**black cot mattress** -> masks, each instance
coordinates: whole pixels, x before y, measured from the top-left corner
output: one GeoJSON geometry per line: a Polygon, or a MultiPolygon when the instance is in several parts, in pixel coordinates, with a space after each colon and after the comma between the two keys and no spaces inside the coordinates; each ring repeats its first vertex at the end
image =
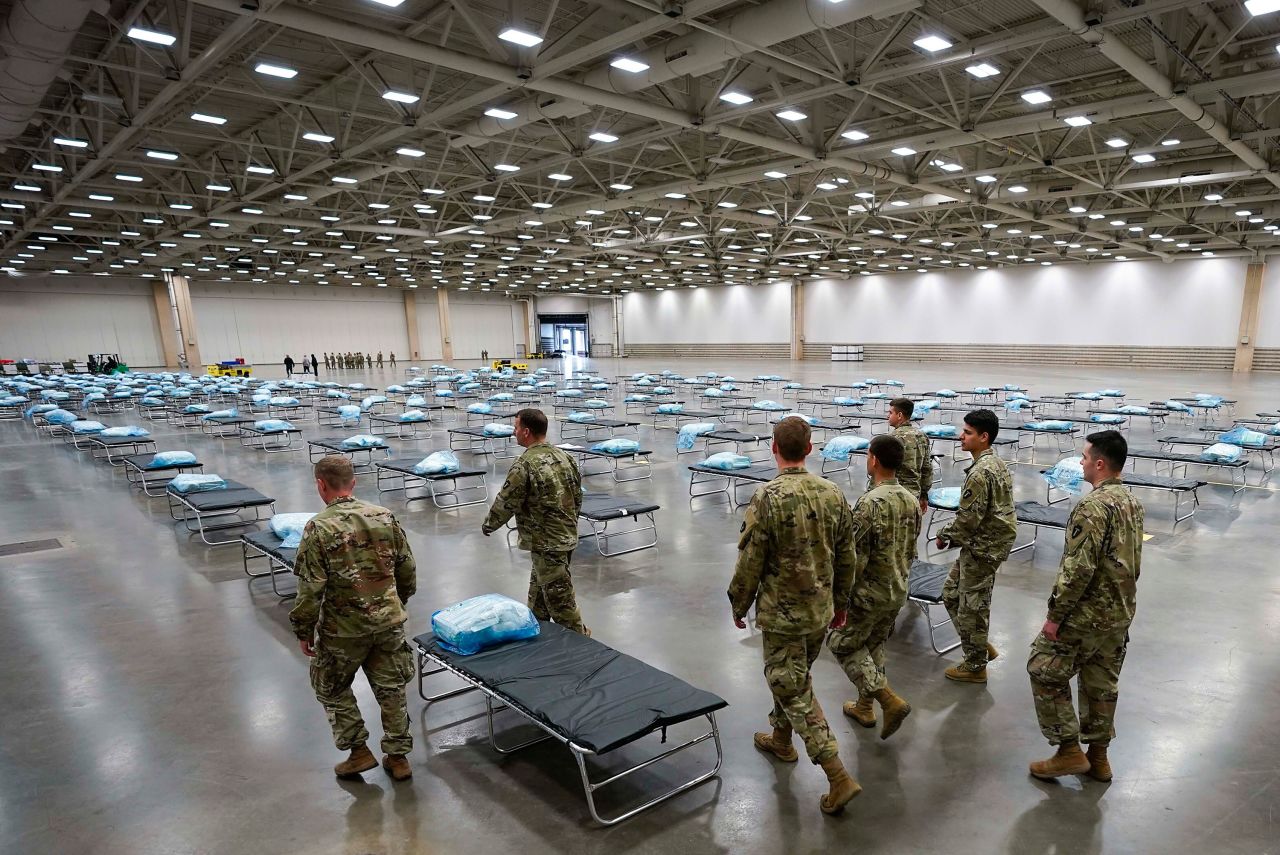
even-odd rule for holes
{"type": "Polygon", "coordinates": [[[276,559],[291,569],[294,565],[298,549],[294,547],[286,547],[282,545],[284,541],[270,529],[266,529],[241,536],[241,540],[256,549],[276,559]]]}
{"type": "Polygon", "coordinates": [[[926,601],[930,603],[941,603],[941,597],[942,589],[950,570],[950,565],[941,565],[916,559],[911,562],[908,583],[908,595],[912,598],[926,601]]]}
{"type": "Polygon", "coordinates": [[[599,755],[610,752],[661,728],[705,715],[727,706],[727,702],[716,695],[690,686],[683,680],[615,650],[591,638],[550,623],[540,622],[540,634],[534,638],[508,643],[466,657],[452,653],[440,646],[431,632],[417,636],[414,641],[424,651],[499,696],[506,703],[532,717],[570,743],[599,755]]]}
{"type": "Polygon", "coordinates": [[[588,519],[599,521],[651,513],[660,509],[658,505],[629,498],[600,494],[584,493],[580,515],[588,519]]]}
{"type": "Polygon", "coordinates": [[[198,511],[204,512],[271,504],[274,500],[264,495],[257,490],[230,479],[226,479],[226,489],[218,489],[181,493],[171,487],[166,488],[168,493],[175,498],[182,500],[198,511]]]}
{"type": "Polygon", "coordinates": [[[1069,515],[1068,508],[1056,505],[1047,505],[1032,501],[1021,501],[1015,503],[1015,514],[1018,522],[1041,526],[1065,529],[1069,515]]]}

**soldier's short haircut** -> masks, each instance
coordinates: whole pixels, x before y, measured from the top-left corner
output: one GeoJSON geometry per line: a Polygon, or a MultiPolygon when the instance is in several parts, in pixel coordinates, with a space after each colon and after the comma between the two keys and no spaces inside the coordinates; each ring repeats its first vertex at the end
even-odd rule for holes
{"type": "Polygon", "coordinates": [[[548,431],[548,419],[544,412],[536,408],[526,408],[519,411],[516,415],[516,420],[528,430],[534,437],[545,437],[548,431]]]}
{"type": "Polygon", "coordinates": [[[977,409],[971,411],[964,416],[963,421],[977,432],[987,434],[989,443],[993,443],[999,434],[999,421],[996,415],[990,409],[977,409]]]}
{"type": "Polygon", "coordinates": [[[791,461],[802,461],[806,456],[806,452],[811,440],[811,427],[805,420],[796,416],[789,416],[780,420],[775,426],[773,432],[773,440],[777,445],[779,453],[784,460],[791,461]]]}
{"type": "Polygon", "coordinates": [[[900,397],[891,400],[889,406],[901,415],[909,419],[913,416],[914,410],[914,403],[909,399],[900,397]]]}
{"type": "Polygon", "coordinates": [[[903,444],[898,438],[888,434],[878,434],[871,439],[868,449],[868,453],[875,456],[880,465],[884,468],[895,473],[900,469],[904,459],[905,451],[903,444]]]}
{"type": "Polygon", "coordinates": [[[314,467],[314,475],[317,480],[322,480],[330,489],[341,490],[349,487],[355,482],[355,474],[352,462],[349,458],[343,455],[327,455],[317,462],[314,467]]]}
{"type": "Polygon", "coordinates": [[[1103,430],[1086,435],[1086,442],[1091,445],[1095,454],[1105,460],[1110,469],[1117,472],[1123,470],[1127,457],[1127,442],[1124,436],[1117,430],[1103,430]]]}

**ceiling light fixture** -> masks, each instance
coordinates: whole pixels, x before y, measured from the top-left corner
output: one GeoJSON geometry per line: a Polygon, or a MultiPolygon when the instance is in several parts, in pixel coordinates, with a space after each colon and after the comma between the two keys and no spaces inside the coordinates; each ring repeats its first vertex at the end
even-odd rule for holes
{"type": "Polygon", "coordinates": [[[1133,161],[1137,163],[1144,164],[1154,162],[1156,159],[1154,155],[1146,153],[1133,155],[1133,161]]]}
{"type": "Polygon", "coordinates": [[[631,73],[639,73],[649,69],[649,65],[641,61],[635,59],[624,57],[620,57],[610,62],[610,66],[631,73]]]}
{"type": "Polygon", "coordinates": [[[805,113],[789,108],[780,111],[776,113],[777,117],[784,120],[795,122],[802,121],[808,118],[805,113]]]}
{"type": "Polygon", "coordinates": [[[617,142],[619,138],[612,134],[597,131],[589,134],[589,138],[595,141],[606,143],[610,143],[617,142]]]}
{"type": "Polygon", "coordinates": [[[951,42],[946,39],[934,34],[929,34],[917,39],[913,42],[917,47],[932,53],[947,49],[953,46],[951,42]]]}
{"type": "Polygon", "coordinates": [[[512,173],[520,170],[519,166],[511,164],[500,163],[494,165],[493,168],[498,171],[512,173]]]}
{"type": "Polygon", "coordinates": [[[1106,140],[1106,145],[1113,148],[1123,148],[1128,146],[1129,142],[1125,139],[1116,137],[1106,140]]]}
{"type": "Polygon", "coordinates": [[[743,105],[754,101],[753,97],[744,93],[734,90],[728,90],[720,93],[719,98],[721,100],[736,105],[743,105]]]}
{"type": "Polygon", "coordinates": [[[270,175],[274,174],[275,172],[274,168],[253,164],[246,166],[246,171],[253,174],[270,175]]]}
{"type": "Polygon", "coordinates": [[[128,37],[135,40],[165,46],[172,46],[176,41],[176,36],[135,26],[129,29],[127,33],[128,37]]]}
{"type": "Polygon", "coordinates": [[[54,137],[52,141],[55,145],[60,145],[65,147],[82,149],[88,146],[87,141],[74,138],[58,137],[54,137]]]}
{"type": "Polygon", "coordinates": [[[317,132],[308,132],[303,134],[303,139],[319,143],[329,143],[333,142],[335,138],[333,136],[317,132]]]}
{"type": "Polygon", "coordinates": [[[841,133],[841,136],[846,139],[857,142],[869,139],[869,135],[861,130],[851,129],[841,133]]]}
{"type": "Polygon", "coordinates": [[[1028,103],[1035,105],[1046,103],[1052,100],[1050,95],[1044,91],[1036,89],[1037,90],[1029,90],[1021,93],[1021,98],[1028,103]]]}
{"type": "Polygon", "coordinates": [[[426,151],[410,147],[402,147],[395,150],[395,153],[402,156],[416,158],[421,157],[425,155],[426,151]]]}
{"type": "Polygon", "coordinates": [[[517,118],[519,113],[499,107],[491,107],[484,110],[484,115],[501,120],[508,120],[517,118]]]}
{"type": "Polygon", "coordinates": [[[1064,123],[1072,127],[1084,127],[1092,124],[1092,120],[1084,116],[1068,116],[1063,119],[1064,123]]]}
{"type": "Polygon", "coordinates": [[[227,119],[223,117],[207,114],[197,112],[190,115],[191,120],[203,123],[218,125],[222,125],[226,123],[227,119]]]}
{"type": "Polygon", "coordinates": [[[288,67],[265,62],[259,62],[254,69],[258,73],[283,79],[290,79],[295,78],[298,72],[294,69],[288,67]]]}
{"type": "Polygon", "coordinates": [[[343,176],[335,176],[331,178],[331,182],[342,184],[348,184],[350,185],[358,183],[356,179],[343,176]]]}
{"type": "Polygon", "coordinates": [[[984,62],[978,64],[966,67],[967,73],[979,79],[995,76],[1000,73],[999,69],[990,64],[984,62]]]}
{"type": "Polygon", "coordinates": [[[381,95],[382,99],[404,104],[413,104],[420,100],[419,96],[409,93],[393,90],[388,90],[381,95]]]}
{"type": "Polygon", "coordinates": [[[541,43],[544,39],[539,35],[523,30],[513,26],[508,26],[498,34],[498,38],[518,45],[524,47],[533,47],[541,43]]]}

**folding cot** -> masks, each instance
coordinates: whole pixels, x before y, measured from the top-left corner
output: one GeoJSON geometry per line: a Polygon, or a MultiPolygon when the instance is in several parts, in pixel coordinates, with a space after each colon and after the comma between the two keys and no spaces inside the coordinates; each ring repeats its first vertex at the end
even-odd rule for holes
{"type": "Polygon", "coordinates": [[[784,386],[781,390],[784,396],[794,397],[798,399],[800,395],[809,394],[819,398],[827,397],[832,394],[831,389],[825,386],[811,386],[802,385],[788,388],[784,386]]]}
{"type": "Polygon", "coordinates": [[[447,651],[430,632],[415,637],[419,695],[429,703],[471,691],[481,691],[485,696],[488,737],[493,750],[505,755],[550,738],[565,744],[575,759],[590,815],[600,825],[614,825],[717,776],[724,756],[714,713],[728,705],[724,700],[590,638],[544,621],[536,637],[496,646],[467,657],[447,651]],[[605,818],[596,804],[596,791],[709,739],[716,745],[715,766],[669,787],[635,807],[605,818]],[[586,758],[600,758],[660,730],[665,743],[667,728],[705,717],[708,731],[611,774],[603,780],[593,780],[586,758]],[[546,734],[509,746],[500,745],[495,736],[494,713],[506,709],[517,713],[546,734]],[[448,672],[467,684],[461,688],[428,696],[424,687],[425,677],[448,672]]]}
{"type": "Polygon", "coordinates": [[[217,438],[238,438],[240,434],[240,428],[244,425],[252,425],[255,419],[249,416],[234,415],[236,416],[207,416],[200,419],[199,425],[202,433],[217,438]]]}
{"type": "Polygon", "coordinates": [[[1169,399],[1184,404],[1191,409],[1198,412],[1205,419],[1220,409],[1225,409],[1229,416],[1233,414],[1238,401],[1234,399],[1222,398],[1216,403],[1207,402],[1203,399],[1182,397],[1177,397],[1169,399]]]}
{"type": "Polygon", "coordinates": [[[486,469],[460,468],[454,473],[420,474],[414,471],[414,466],[421,462],[422,457],[407,457],[373,461],[377,476],[377,487],[379,494],[391,492],[403,492],[406,504],[411,501],[430,498],[435,507],[445,509],[485,503],[488,497],[486,477],[486,469]],[[410,495],[410,490],[423,489],[427,491],[424,495],[410,495]],[[466,479],[479,479],[479,484],[462,484],[466,479]],[[438,489],[439,485],[447,485],[449,489],[438,489]],[[464,500],[462,496],[476,496],[464,500]]]}
{"type": "MultiPolygon", "coordinates": [[[[1056,439],[1056,449],[1057,453],[1074,452],[1076,439],[1080,434],[1079,428],[1073,426],[1067,429],[1036,427],[1029,423],[1001,425],[1001,430],[1016,430],[1018,442],[1017,453],[1020,460],[1023,451],[1028,452],[1028,462],[1034,461],[1036,451],[1041,437],[1048,439],[1056,439]],[[1023,437],[1030,437],[1030,444],[1025,442],[1023,437]]],[[[1074,425],[1074,420],[1061,419],[1056,421],[1069,421],[1074,425]]]]}
{"type": "Polygon", "coordinates": [[[596,417],[589,421],[577,421],[566,419],[560,421],[559,432],[562,439],[568,439],[581,437],[585,440],[608,438],[622,432],[637,433],[641,423],[637,421],[596,417]]]}
{"type": "MultiPolygon", "coordinates": [[[[847,472],[852,483],[853,463],[855,457],[865,457],[868,452],[868,447],[858,449],[850,449],[849,456],[847,460],[831,459],[822,456],[819,471],[824,477],[843,471],[847,472]]],[[[930,464],[936,467],[938,462],[944,459],[945,455],[930,451],[930,464]]],[[[826,445],[817,447],[820,453],[826,445]]]]}
{"type": "MultiPolygon", "coordinates": [[[[967,453],[962,449],[960,436],[929,436],[931,447],[933,443],[951,444],[950,458],[952,462],[962,460],[967,453]]],[[[991,443],[992,447],[999,456],[1001,449],[1010,448],[1015,449],[1015,457],[1017,453],[1016,449],[1020,447],[1020,438],[1015,435],[1011,436],[1003,433],[998,435],[991,443]]]]}
{"type": "Polygon", "coordinates": [[[462,450],[477,454],[490,454],[497,458],[509,458],[519,455],[519,448],[516,444],[513,435],[501,436],[491,436],[485,433],[483,427],[468,426],[448,429],[450,450],[462,450]]]}
{"type": "Polygon", "coordinates": [[[201,419],[206,415],[210,414],[210,410],[205,410],[201,412],[186,412],[186,407],[191,405],[184,404],[180,407],[174,409],[168,418],[168,421],[175,426],[183,428],[196,428],[200,426],[201,419]]]}
{"type": "Polygon", "coordinates": [[[93,459],[106,460],[111,466],[122,466],[127,457],[147,452],[154,453],[157,447],[153,437],[105,436],[90,434],[85,439],[76,441],[76,448],[89,448],[93,459]]]}
{"type": "Polygon", "coordinates": [[[705,441],[705,450],[709,453],[713,453],[712,448],[717,445],[732,444],[736,453],[747,457],[755,462],[771,459],[772,455],[771,447],[772,439],[772,434],[768,433],[762,434],[740,431],[736,429],[720,429],[708,433],[699,438],[705,441]]]}
{"type": "MultiPolygon", "coordinates": [[[[1163,450],[1171,451],[1176,447],[1180,446],[1206,448],[1220,442],[1216,438],[1209,436],[1162,435],[1156,437],[1156,441],[1163,450]]],[[[1264,446],[1240,446],[1245,455],[1256,455],[1261,463],[1264,475],[1268,474],[1274,466],[1274,455],[1277,445],[1273,438],[1268,437],[1264,446]]]]}
{"type": "MultiPolygon", "coordinates": [[[[0,420],[21,420],[24,410],[32,404],[26,398],[7,403],[3,400],[0,400],[0,420]]],[[[0,399],[5,398],[4,394],[0,391],[0,399]]]]}
{"type": "Polygon", "coordinates": [[[837,403],[833,400],[813,399],[806,399],[802,398],[797,400],[797,410],[801,412],[809,412],[821,418],[832,415],[838,418],[843,410],[849,410],[860,411],[865,408],[866,404],[858,398],[851,402],[837,403]]]}
{"type": "Polygon", "coordinates": [[[655,410],[653,414],[653,426],[655,430],[662,429],[671,429],[678,430],[681,424],[707,421],[716,422],[722,422],[725,413],[691,410],[683,410],[677,413],[662,413],[655,410]]]}
{"type": "Polygon", "coordinates": [[[648,400],[638,401],[628,401],[624,398],[623,402],[625,415],[635,415],[652,416],[660,405],[674,404],[683,406],[687,401],[681,400],[674,400],[666,398],[649,397],[648,400]]]}
{"type": "Polygon", "coordinates": [[[721,403],[724,417],[750,425],[756,418],[762,424],[767,424],[772,414],[787,412],[786,408],[777,410],[759,409],[754,404],[737,401],[730,401],[721,403]]]}
{"type": "Polygon", "coordinates": [[[123,460],[127,481],[131,486],[140,490],[147,496],[156,497],[163,495],[163,492],[152,492],[155,487],[166,487],[175,474],[203,472],[203,464],[198,461],[191,463],[178,463],[155,466],[149,465],[155,456],[154,452],[127,456],[123,460]]]}
{"type": "Polygon", "coordinates": [[[325,398],[316,400],[313,404],[313,415],[320,427],[339,427],[356,426],[366,415],[362,410],[357,418],[344,419],[340,411],[341,406],[358,406],[358,402],[346,401],[325,398]]]}
{"type": "Polygon", "coordinates": [[[279,404],[268,402],[266,410],[269,419],[301,419],[315,413],[312,405],[298,398],[293,398],[298,403],[286,404],[279,404]]]}
{"type": "MultiPolygon", "coordinates": [[[[841,433],[860,428],[860,421],[829,422],[817,419],[809,423],[811,432],[815,434],[820,433],[824,435],[832,433],[841,433]]],[[[775,413],[770,419],[770,424],[775,425],[780,421],[784,413],[775,413]]]]}
{"type": "MultiPolygon", "coordinates": [[[[1011,554],[1027,549],[1035,549],[1040,528],[1065,530],[1069,510],[1064,507],[1031,501],[1019,501],[1014,506],[1017,523],[1033,526],[1034,532],[1031,542],[1016,546],[1011,550],[1011,554]]],[[[956,514],[956,506],[938,504],[931,498],[928,503],[929,515],[925,527],[925,536],[928,541],[935,537],[934,526],[938,521],[939,511],[948,518],[956,514]]]]}
{"type": "Polygon", "coordinates": [[[769,464],[753,464],[747,468],[728,470],[720,469],[702,464],[694,464],[687,467],[692,474],[689,486],[690,499],[723,493],[729,498],[731,507],[736,508],[744,505],[748,502],[739,501],[738,490],[745,485],[755,487],[771,480],[779,473],[775,465],[769,464]],[[698,490],[694,488],[707,484],[716,484],[715,489],[698,490]]]}
{"type": "Polygon", "coordinates": [[[510,422],[514,420],[517,410],[513,408],[496,407],[486,413],[471,412],[466,410],[460,410],[464,413],[465,423],[470,426],[481,425],[496,422],[510,422]]]}
{"type": "Polygon", "coordinates": [[[271,528],[262,530],[244,534],[239,539],[242,549],[242,562],[245,574],[251,579],[266,577],[270,579],[273,592],[282,599],[296,598],[297,590],[281,592],[276,579],[279,574],[294,572],[297,548],[283,546],[283,540],[271,528]],[[250,567],[250,561],[265,561],[267,569],[254,571],[250,567]]]}
{"type": "Polygon", "coordinates": [[[170,420],[172,414],[176,412],[178,408],[171,402],[161,400],[157,403],[145,403],[140,399],[137,404],[137,412],[143,418],[154,422],[170,420]]]}
{"type": "Polygon", "coordinates": [[[557,447],[579,458],[580,473],[582,477],[607,474],[612,474],[614,481],[620,483],[651,478],[651,468],[649,458],[653,451],[641,448],[633,452],[608,452],[569,443],[559,443],[557,447]],[[588,464],[589,460],[604,460],[609,465],[598,471],[589,471],[588,464]],[[628,475],[625,473],[642,473],[628,475]]]}
{"type": "Polygon", "coordinates": [[[237,538],[209,540],[209,532],[252,526],[274,514],[274,500],[255,489],[233,480],[226,479],[227,488],[221,489],[180,493],[170,483],[166,488],[169,512],[172,519],[183,523],[190,533],[199,535],[204,542],[212,547],[239,542],[237,538]],[[264,508],[269,512],[267,517],[260,516],[264,508]],[[250,512],[254,513],[251,518],[246,516],[250,512]]]}
{"type": "MultiPolygon", "coordinates": [[[[371,433],[376,434],[380,433],[400,439],[413,439],[423,435],[429,435],[433,430],[433,422],[425,408],[414,408],[424,410],[423,417],[406,420],[402,419],[402,414],[371,414],[368,418],[371,433]]],[[[439,405],[435,405],[435,409],[444,409],[439,405]]]]}
{"type": "MultiPolygon", "coordinates": [[[[1130,472],[1123,472],[1120,478],[1125,487],[1160,490],[1170,493],[1174,500],[1174,521],[1175,525],[1194,516],[1198,505],[1198,489],[1209,483],[1203,480],[1130,472]],[[1191,502],[1191,510],[1183,515],[1182,504],[1189,495],[1191,502]]],[[[1067,501],[1070,497],[1069,493],[1046,482],[1046,504],[1052,505],[1067,501]],[[1062,494],[1056,498],[1053,495],[1056,490],[1062,494]]],[[[1048,470],[1041,470],[1042,474],[1048,470]]]]}
{"type": "Polygon", "coordinates": [[[658,537],[655,514],[661,508],[657,504],[623,496],[584,492],[579,518],[589,526],[590,531],[580,535],[580,539],[593,538],[600,554],[605,557],[612,557],[655,547],[658,542],[658,537]],[[621,529],[616,528],[610,529],[610,524],[630,519],[634,525],[621,529]],[[615,549],[610,545],[613,540],[625,540],[633,545],[615,549]],[[644,540],[637,544],[632,540],[635,535],[644,535],[644,540]]]}
{"type": "Polygon", "coordinates": [[[1226,462],[1205,460],[1198,455],[1129,447],[1128,459],[1132,467],[1136,470],[1136,461],[1141,460],[1150,460],[1157,473],[1162,464],[1169,464],[1169,476],[1177,476],[1180,469],[1184,478],[1189,465],[1196,465],[1224,470],[1228,473],[1231,479],[1229,486],[1233,487],[1233,492],[1241,492],[1247,484],[1247,476],[1246,471],[1249,461],[1244,457],[1234,462],[1226,462]]]}
{"type": "Polygon", "coordinates": [[[302,436],[302,430],[292,426],[285,428],[270,430],[259,429],[254,420],[239,424],[239,435],[242,447],[249,448],[255,448],[267,453],[288,452],[299,449],[302,436]]]}
{"type": "Polygon", "coordinates": [[[120,398],[106,397],[90,401],[85,406],[85,411],[91,414],[100,415],[114,413],[126,412],[135,406],[135,399],[131,397],[120,398]]]}
{"type": "MultiPolygon", "coordinates": [[[[1127,419],[1146,418],[1152,429],[1163,428],[1168,418],[1178,414],[1153,402],[1145,406],[1147,412],[1124,411],[1114,408],[1107,409],[1103,408],[1091,408],[1086,411],[1090,415],[1122,416],[1127,419]]],[[[1118,426],[1099,423],[1095,423],[1101,430],[1118,426]]]]}
{"type": "Polygon", "coordinates": [[[939,647],[936,636],[936,630],[953,622],[942,603],[942,589],[950,570],[950,566],[930,563],[915,559],[911,564],[908,581],[908,601],[915,604],[924,616],[929,629],[929,636],[932,649],[939,655],[946,653],[960,645],[959,639],[944,647],[939,647]],[[945,618],[935,623],[933,619],[934,608],[942,609],[945,618]]]}
{"type": "Polygon", "coordinates": [[[309,461],[313,463],[328,455],[342,455],[350,460],[356,474],[367,474],[373,472],[372,466],[374,452],[390,455],[390,446],[379,436],[379,444],[367,446],[350,446],[343,444],[348,437],[332,436],[328,437],[311,438],[307,440],[308,454],[309,461]]]}

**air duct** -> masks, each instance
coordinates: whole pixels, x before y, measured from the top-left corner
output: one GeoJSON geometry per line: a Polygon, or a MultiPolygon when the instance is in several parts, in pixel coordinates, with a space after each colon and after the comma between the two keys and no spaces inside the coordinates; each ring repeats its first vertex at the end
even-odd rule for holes
{"type": "Polygon", "coordinates": [[[64,62],[77,33],[95,4],[92,0],[18,0],[0,31],[0,50],[4,55],[0,63],[0,139],[13,139],[24,132],[64,62]]]}

